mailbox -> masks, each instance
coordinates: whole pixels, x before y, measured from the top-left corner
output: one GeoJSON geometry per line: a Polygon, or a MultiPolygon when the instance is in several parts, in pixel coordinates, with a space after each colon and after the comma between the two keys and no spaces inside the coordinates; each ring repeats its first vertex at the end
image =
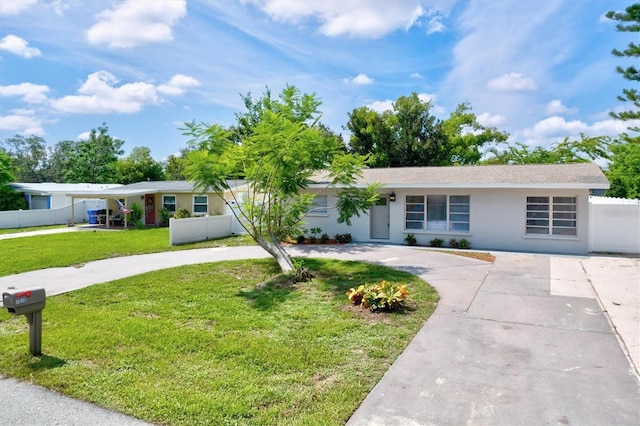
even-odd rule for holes
{"type": "Polygon", "coordinates": [[[29,335],[30,351],[32,355],[37,356],[41,354],[42,314],[46,301],[45,288],[24,288],[26,289],[10,290],[2,293],[2,303],[9,313],[16,315],[24,315],[29,325],[29,335]]]}
{"type": "Polygon", "coordinates": [[[44,288],[33,288],[27,289],[10,290],[3,293],[3,304],[9,313],[17,315],[23,315],[40,311],[45,308],[46,296],[44,288]]]}

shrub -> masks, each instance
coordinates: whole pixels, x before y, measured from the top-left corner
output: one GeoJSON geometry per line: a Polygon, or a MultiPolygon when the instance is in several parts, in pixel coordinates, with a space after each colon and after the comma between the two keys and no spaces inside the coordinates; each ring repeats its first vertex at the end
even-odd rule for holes
{"type": "Polygon", "coordinates": [[[454,248],[458,247],[458,243],[455,238],[451,238],[449,241],[449,246],[453,248],[454,248]]]}
{"type": "Polygon", "coordinates": [[[320,243],[322,244],[326,244],[328,242],[329,238],[328,234],[325,233],[321,235],[320,239],[320,243]]]}
{"type": "Polygon", "coordinates": [[[378,283],[371,285],[361,285],[356,289],[352,288],[346,294],[350,302],[355,305],[370,309],[372,311],[391,311],[401,307],[409,294],[406,285],[397,285],[383,280],[378,283]]]}
{"type": "Polygon", "coordinates": [[[458,248],[463,249],[468,249],[472,246],[471,245],[469,241],[465,239],[461,239],[458,244],[458,248]]]}
{"type": "Polygon", "coordinates": [[[343,234],[336,234],[334,237],[337,243],[342,244],[344,244],[352,242],[352,238],[351,234],[347,233],[343,234]]]}
{"type": "Polygon", "coordinates": [[[296,238],[297,243],[300,244],[304,243],[306,239],[307,238],[303,235],[298,235],[296,238]]]}
{"type": "Polygon", "coordinates": [[[431,248],[432,247],[441,247],[444,241],[445,240],[438,238],[436,238],[430,241],[431,248]]]}
{"type": "Polygon", "coordinates": [[[417,239],[416,241],[415,235],[410,233],[411,234],[408,234],[404,240],[408,245],[413,246],[417,244],[417,239]]]}
{"type": "Polygon", "coordinates": [[[183,208],[179,208],[174,215],[174,218],[177,219],[186,218],[190,218],[191,216],[191,215],[188,210],[187,210],[183,208]]]}
{"type": "Polygon", "coordinates": [[[143,216],[143,209],[140,203],[136,202],[134,202],[131,206],[131,213],[129,213],[131,222],[135,225],[136,229],[141,229],[143,228],[143,224],[142,220],[143,216]]]}

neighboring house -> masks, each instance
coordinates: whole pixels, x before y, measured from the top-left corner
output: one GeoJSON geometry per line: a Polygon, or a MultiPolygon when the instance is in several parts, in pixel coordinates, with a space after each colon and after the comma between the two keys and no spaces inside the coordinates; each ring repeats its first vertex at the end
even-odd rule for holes
{"type": "Polygon", "coordinates": [[[15,182],[8,185],[16,191],[23,194],[28,206],[29,210],[48,209],[57,209],[71,204],[73,198],[66,194],[71,191],[95,191],[114,188],[122,186],[118,184],[99,184],[79,183],[75,184],[55,183],[19,183],[15,182]]]}
{"type": "MultiPolygon", "coordinates": [[[[212,191],[204,193],[197,191],[191,182],[185,181],[147,181],[126,185],[122,185],[117,188],[95,191],[74,191],[66,194],[74,198],[98,198],[107,200],[107,208],[111,211],[109,216],[113,217],[118,215],[119,208],[116,199],[121,201],[128,209],[135,201],[143,205],[144,213],[143,224],[148,225],[159,225],[161,218],[160,211],[166,208],[171,216],[180,209],[184,209],[194,216],[218,215],[227,214],[227,201],[233,200],[231,192],[225,193],[224,200],[212,191]]],[[[244,181],[230,181],[229,185],[236,193],[244,186],[244,181]]]]}
{"type": "Polygon", "coordinates": [[[337,187],[321,191],[326,185],[321,179],[308,187],[310,192],[319,191],[314,207],[305,218],[307,228],[318,227],[329,235],[350,233],[354,241],[402,244],[409,233],[413,234],[420,245],[428,245],[435,237],[443,240],[446,247],[451,239],[465,239],[471,243],[472,248],[522,251],[584,254],[589,251],[589,196],[591,191],[597,192],[609,188],[609,182],[596,164],[590,163],[554,165],[502,165],[366,169],[358,183],[361,187],[374,182],[382,183],[380,198],[367,214],[352,218],[352,226],[337,223],[338,214],[335,207],[337,187]]]}

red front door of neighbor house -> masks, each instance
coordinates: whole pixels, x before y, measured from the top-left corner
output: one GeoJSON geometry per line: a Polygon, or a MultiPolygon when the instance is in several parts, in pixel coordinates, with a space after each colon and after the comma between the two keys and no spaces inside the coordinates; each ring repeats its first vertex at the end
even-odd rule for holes
{"type": "Polygon", "coordinates": [[[145,225],[155,225],[155,194],[145,194],[145,225]]]}

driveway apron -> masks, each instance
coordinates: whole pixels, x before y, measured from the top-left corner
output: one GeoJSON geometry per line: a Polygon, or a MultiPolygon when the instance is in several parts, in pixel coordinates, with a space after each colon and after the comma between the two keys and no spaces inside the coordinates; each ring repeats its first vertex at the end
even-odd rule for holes
{"type": "Polygon", "coordinates": [[[440,280],[436,273],[420,273],[421,277],[436,287],[442,298],[438,309],[348,422],[349,425],[451,425],[474,424],[505,425],[557,424],[570,425],[636,425],[640,420],[640,388],[636,377],[596,299],[589,296],[589,291],[578,292],[582,297],[570,296],[576,291],[564,291],[559,282],[554,284],[561,296],[551,292],[551,256],[501,253],[482,279],[450,270],[447,280],[440,280]],[[477,288],[476,292],[460,291],[460,287],[477,288]]]}

